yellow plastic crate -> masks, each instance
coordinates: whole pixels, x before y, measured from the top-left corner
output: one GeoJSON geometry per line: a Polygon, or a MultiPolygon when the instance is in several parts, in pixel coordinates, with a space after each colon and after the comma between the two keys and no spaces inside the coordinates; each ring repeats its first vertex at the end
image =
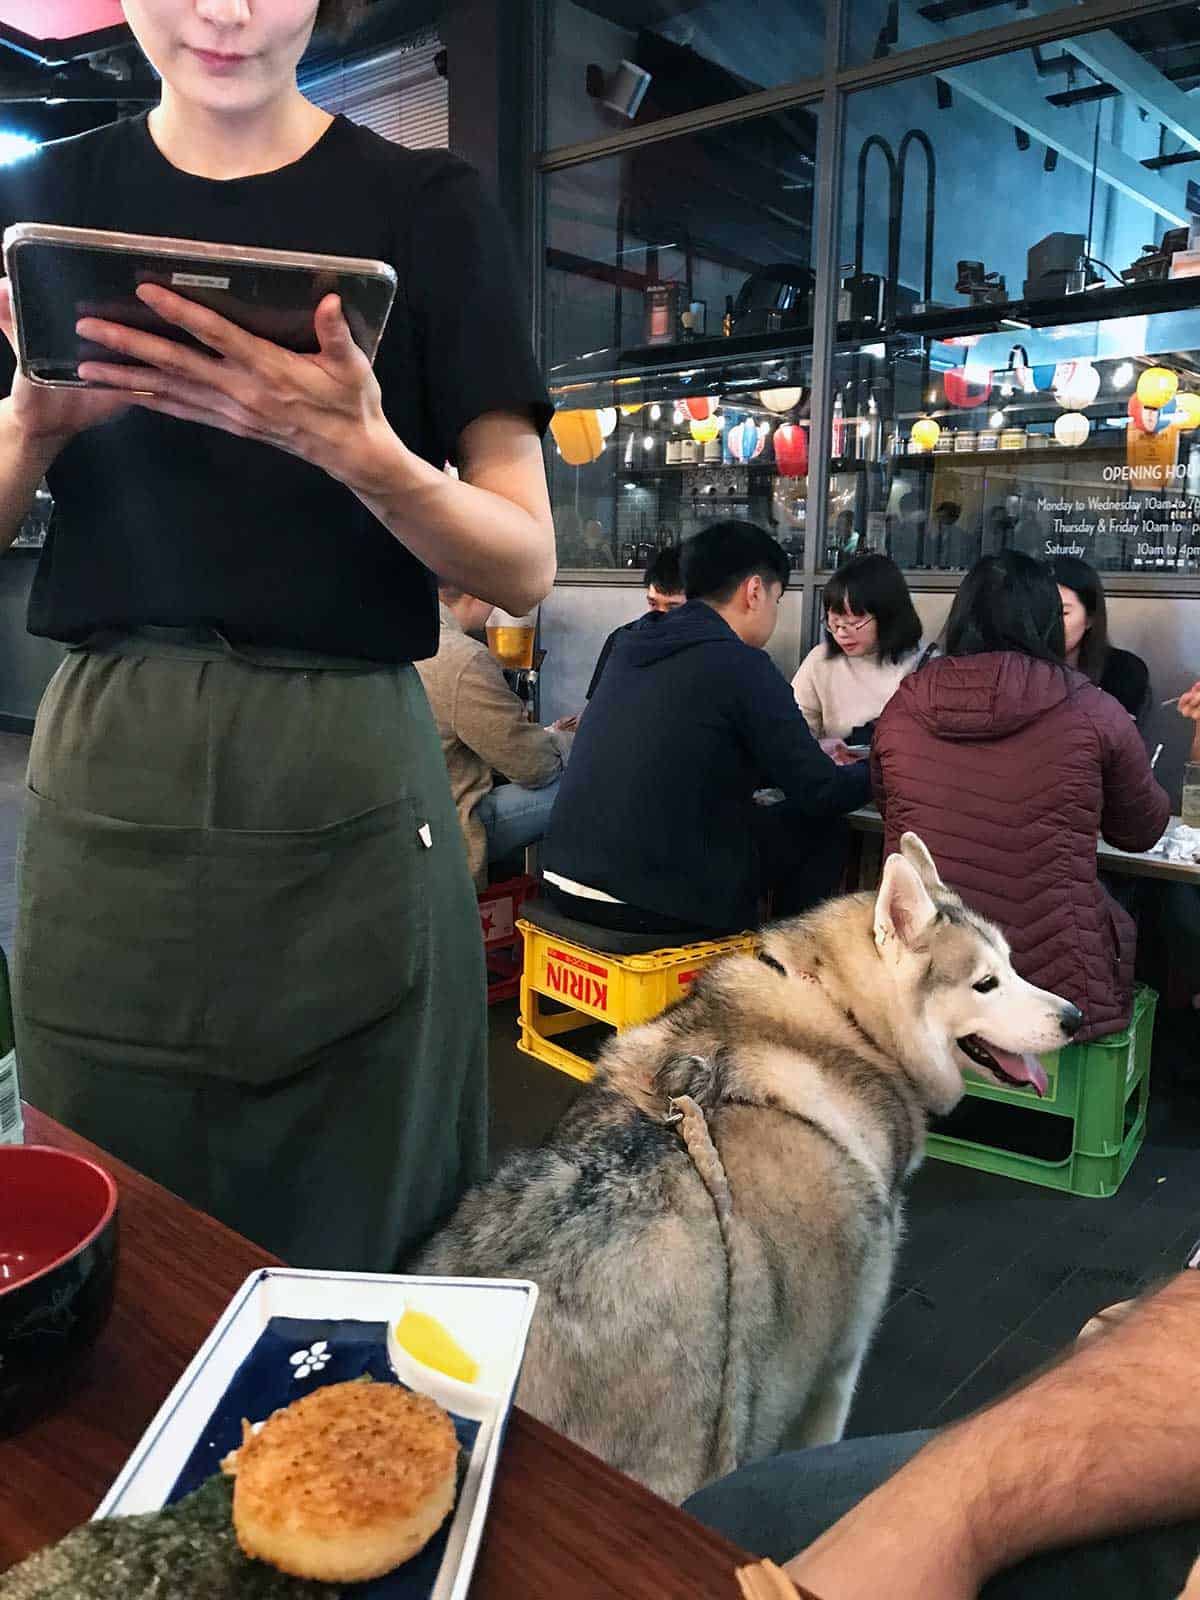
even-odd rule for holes
{"type": "Polygon", "coordinates": [[[523,919],[517,923],[524,940],[524,969],[521,981],[520,1050],[582,1081],[590,1081],[594,1068],[587,1059],[555,1041],[564,1034],[600,1023],[619,1031],[655,1017],[685,995],[696,974],[718,957],[736,951],[756,951],[758,936],[748,933],[635,955],[619,955],[586,947],[523,919]],[[543,999],[566,1009],[545,1010],[543,999]]]}

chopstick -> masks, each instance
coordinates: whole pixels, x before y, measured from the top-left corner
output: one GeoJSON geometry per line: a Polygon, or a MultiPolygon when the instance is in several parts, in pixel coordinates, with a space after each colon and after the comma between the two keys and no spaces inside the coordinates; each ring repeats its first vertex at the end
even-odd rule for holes
{"type": "Polygon", "coordinates": [[[1173,704],[1177,704],[1181,696],[1177,696],[1164,700],[1160,702],[1160,706],[1164,708],[1173,704]]]}
{"type": "Polygon", "coordinates": [[[1156,747],[1150,761],[1150,768],[1153,769],[1164,747],[1161,741],[1156,747]]]}
{"type": "Polygon", "coordinates": [[[753,1565],[736,1569],[736,1577],[743,1600],[798,1600],[818,1600],[810,1592],[793,1583],[781,1569],[768,1559],[753,1565]]]}

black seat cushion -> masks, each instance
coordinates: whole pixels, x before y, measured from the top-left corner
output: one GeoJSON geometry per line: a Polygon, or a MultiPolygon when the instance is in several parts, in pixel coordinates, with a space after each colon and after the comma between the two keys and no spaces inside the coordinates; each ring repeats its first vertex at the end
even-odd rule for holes
{"type": "Polygon", "coordinates": [[[544,931],[555,934],[565,940],[602,952],[617,955],[639,955],[721,937],[707,930],[686,930],[676,933],[634,933],[611,930],[577,920],[558,911],[542,898],[527,901],[521,908],[520,916],[544,931]]]}

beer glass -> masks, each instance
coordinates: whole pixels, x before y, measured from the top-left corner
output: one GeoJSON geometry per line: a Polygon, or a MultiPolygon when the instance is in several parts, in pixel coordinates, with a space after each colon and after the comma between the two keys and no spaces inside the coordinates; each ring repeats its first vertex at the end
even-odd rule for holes
{"type": "Polygon", "coordinates": [[[486,633],[489,650],[502,667],[511,670],[531,670],[533,666],[537,613],[536,609],[522,616],[514,616],[496,607],[487,618],[486,633]]]}

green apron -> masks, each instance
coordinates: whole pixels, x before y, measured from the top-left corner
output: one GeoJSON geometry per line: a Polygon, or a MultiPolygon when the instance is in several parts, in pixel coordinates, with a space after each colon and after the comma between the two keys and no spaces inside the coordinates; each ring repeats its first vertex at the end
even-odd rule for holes
{"type": "Polygon", "coordinates": [[[14,998],[22,1087],[29,1101],[296,1266],[390,1271],[485,1173],[487,1114],[485,986],[476,902],[433,720],[416,671],[277,651],[236,651],[208,630],[145,629],[96,639],[69,653],[44,695],[32,743],[19,875],[14,998]]]}

